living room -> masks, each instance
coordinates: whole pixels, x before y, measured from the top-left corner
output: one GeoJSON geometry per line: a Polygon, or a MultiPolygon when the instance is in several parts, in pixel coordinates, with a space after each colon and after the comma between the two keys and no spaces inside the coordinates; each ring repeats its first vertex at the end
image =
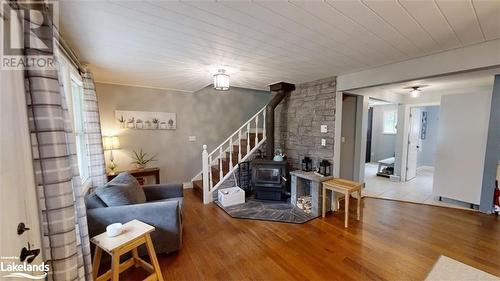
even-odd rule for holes
{"type": "MultiPolygon", "coordinates": [[[[2,132],[0,162],[2,230],[0,254],[1,277],[56,280],[305,280],[499,280],[500,228],[498,221],[500,138],[500,5],[498,1],[325,1],[318,2],[268,1],[107,2],[103,1],[2,2],[1,128],[2,132]],[[374,99],[392,102],[396,111],[391,133],[399,144],[395,149],[393,175],[406,185],[411,145],[411,109],[440,104],[434,183],[433,197],[461,201],[463,209],[375,195],[365,174],[369,101],[374,99]]],[[[417,142],[422,142],[422,118],[418,118],[417,142]]],[[[398,189],[390,179],[380,184],[383,188],[398,189]]]]}

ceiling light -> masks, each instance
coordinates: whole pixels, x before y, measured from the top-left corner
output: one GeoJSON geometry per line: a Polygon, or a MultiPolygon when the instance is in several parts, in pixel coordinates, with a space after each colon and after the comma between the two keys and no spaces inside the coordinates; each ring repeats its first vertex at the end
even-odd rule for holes
{"type": "Polygon", "coordinates": [[[411,97],[416,98],[420,96],[420,89],[419,91],[418,87],[416,87],[409,92],[411,97]]]}
{"type": "Polygon", "coordinates": [[[214,79],[214,87],[217,91],[218,90],[224,91],[229,90],[229,76],[224,69],[219,69],[217,73],[213,75],[214,79]]]}
{"type": "Polygon", "coordinates": [[[410,89],[409,94],[412,98],[418,98],[420,96],[421,88],[426,87],[428,86],[426,85],[419,85],[417,86],[412,86],[404,88],[405,89],[410,89]]]}

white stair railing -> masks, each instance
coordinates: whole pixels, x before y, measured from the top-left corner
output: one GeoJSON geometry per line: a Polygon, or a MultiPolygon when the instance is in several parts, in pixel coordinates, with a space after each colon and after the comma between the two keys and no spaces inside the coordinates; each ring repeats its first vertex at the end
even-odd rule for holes
{"type": "Polygon", "coordinates": [[[212,152],[208,153],[207,149],[207,145],[203,145],[202,160],[202,171],[201,171],[203,183],[203,200],[206,205],[213,201],[213,192],[217,190],[221,184],[225,180],[236,170],[239,164],[233,165],[233,151],[237,153],[238,163],[244,161],[263,144],[266,138],[265,133],[266,107],[263,107],[244,124],[217,147],[212,152]],[[224,161],[229,161],[228,165],[228,171],[224,174],[224,161]],[[255,133],[253,146],[251,146],[251,133],[255,133]],[[246,136],[246,145],[242,147],[243,136],[246,136]],[[218,176],[218,180],[214,185],[214,177],[218,176]],[[235,144],[238,146],[236,152],[234,148],[235,144]],[[242,150],[246,149],[246,153],[243,155],[242,150]],[[229,152],[229,157],[226,157],[226,152],[229,152]],[[263,135],[259,139],[259,134],[263,135]],[[216,175],[214,170],[218,170],[216,175]]]}

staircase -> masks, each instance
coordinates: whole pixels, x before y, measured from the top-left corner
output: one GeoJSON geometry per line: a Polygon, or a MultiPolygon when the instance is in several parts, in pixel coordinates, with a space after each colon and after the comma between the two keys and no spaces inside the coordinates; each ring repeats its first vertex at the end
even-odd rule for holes
{"type": "Polygon", "coordinates": [[[202,160],[202,171],[195,176],[192,180],[193,187],[193,191],[207,204],[213,201],[213,194],[219,187],[225,179],[232,175],[237,168],[239,163],[247,160],[251,154],[257,150],[264,142],[266,138],[266,129],[265,125],[266,115],[266,106],[260,110],[216,148],[212,152],[208,153],[206,145],[203,145],[202,160]]]}

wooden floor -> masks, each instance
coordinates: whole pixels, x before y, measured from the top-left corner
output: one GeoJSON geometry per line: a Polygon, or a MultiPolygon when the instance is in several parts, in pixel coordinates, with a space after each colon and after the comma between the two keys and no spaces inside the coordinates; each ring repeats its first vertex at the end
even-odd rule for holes
{"type": "MultiPolygon", "coordinates": [[[[319,218],[301,225],[233,219],[214,204],[204,206],[190,189],[185,194],[183,247],[177,254],[158,256],[165,280],[423,280],[439,256],[444,255],[500,277],[500,223],[498,218],[470,211],[369,198],[363,198],[363,216],[360,222],[356,222],[354,208],[351,213],[350,228],[343,228],[343,213],[330,214],[324,219],[319,218]]],[[[141,269],[131,269],[121,274],[122,280],[139,280],[147,275],[141,269]]]]}

